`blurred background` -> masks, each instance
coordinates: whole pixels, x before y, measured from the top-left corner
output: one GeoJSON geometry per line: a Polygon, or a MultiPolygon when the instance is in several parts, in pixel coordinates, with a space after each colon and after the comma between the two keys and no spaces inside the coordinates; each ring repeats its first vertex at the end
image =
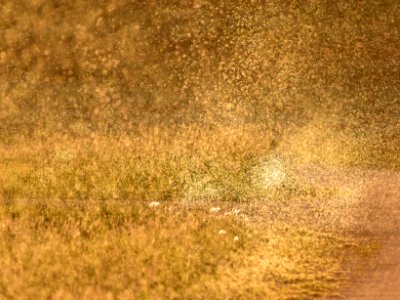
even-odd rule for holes
{"type": "Polygon", "coordinates": [[[140,0],[64,1],[47,0],[21,1],[4,0],[0,9],[0,132],[3,142],[16,136],[33,137],[41,132],[83,135],[93,131],[111,134],[133,132],[142,126],[178,127],[193,124],[197,126],[233,126],[250,123],[265,127],[277,138],[290,126],[304,126],[312,120],[327,118],[341,128],[386,130],[389,125],[399,130],[398,112],[399,108],[400,4],[396,1],[260,1],[217,1],[207,0],[185,1],[140,0]]]}
{"type": "MultiPolygon", "coordinates": [[[[0,133],[4,171],[3,189],[8,197],[21,194],[40,197],[58,195],[88,198],[97,195],[145,198],[179,198],[195,185],[198,193],[207,195],[208,177],[215,178],[227,199],[246,199],[252,195],[253,187],[246,181],[257,162],[268,163],[272,154],[292,164],[308,163],[400,169],[400,34],[400,4],[396,1],[233,1],[198,0],[194,1],[130,0],[72,1],[35,0],[31,1],[4,1],[0,8],[0,133]],[[102,188],[105,183],[112,185],[109,192],[102,188]],[[34,192],[20,191],[31,185],[34,192]],[[10,176],[17,177],[16,182],[10,183],[10,176]],[[44,189],[36,195],[39,186],[44,189]]],[[[213,198],[221,198],[220,190],[213,198]]]]}

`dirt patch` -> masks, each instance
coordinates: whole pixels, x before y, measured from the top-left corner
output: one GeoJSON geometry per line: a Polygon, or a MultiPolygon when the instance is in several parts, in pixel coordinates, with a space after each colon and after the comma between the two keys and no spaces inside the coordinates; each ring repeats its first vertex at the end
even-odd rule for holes
{"type": "Polygon", "coordinates": [[[379,171],[341,170],[338,175],[342,176],[336,178],[337,182],[343,181],[344,185],[348,184],[349,178],[357,186],[359,191],[358,200],[355,204],[358,208],[356,213],[357,219],[347,223],[347,230],[356,236],[367,238],[380,246],[379,249],[372,258],[358,259],[351,264],[351,280],[342,291],[338,297],[332,297],[328,299],[381,299],[386,300],[400,299],[400,174],[392,171],[379,171]]]}
{"type": "Polygon", "coordinates": [[[364,170],[360,168],[347,168],[331,167],[327,168],[313,165],[297,166],[294,171],[299,180],[322,189],[326,188],[336,191],[332,197],[317,196],[319,199],[298,199],[294,199],[237,205],[249,218],[249,222],[254,224],[277,223],[293,225],[298,227],[313,228],[319,231],[351,237],[367,245],[363,253],[357,253],[346,264],[343,271],[349,279],[344,283],[336,296],[322,299],[400,299],[400,173],[392,171],[374,170],[364,170]]]}

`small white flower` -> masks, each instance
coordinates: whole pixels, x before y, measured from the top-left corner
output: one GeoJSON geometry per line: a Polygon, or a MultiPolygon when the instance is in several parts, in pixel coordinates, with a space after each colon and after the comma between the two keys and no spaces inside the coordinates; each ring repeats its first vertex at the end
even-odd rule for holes
{"type": "Polygon", "coordinates": [[[222,209],[219,207],[213,207],[209,210],[210,212],[211,213],[217,213],[222,209]]]}
{"type": "Polygon", "coordinates": [[[227,232],[224,230],[219,230],[218,235],[225,235],[227,232]]]}
{"type": "Polygon", "coordinates": [[[160,202],[156,201],[152,201],[149,205],[150,208],[155,208],[159,206],[160,204],[160,202]]]}
{"type": "Polygon", "coordinates": [[[233,239],[234,242],[238,242],[239,241],[239,237],[237,236],[236,235],[233,239]]]}
{"type": "Polygon", "coordinates": [[[238,215],[241,211],[241,209],[233,209],[232,212],[233,215],[238,215]]]}

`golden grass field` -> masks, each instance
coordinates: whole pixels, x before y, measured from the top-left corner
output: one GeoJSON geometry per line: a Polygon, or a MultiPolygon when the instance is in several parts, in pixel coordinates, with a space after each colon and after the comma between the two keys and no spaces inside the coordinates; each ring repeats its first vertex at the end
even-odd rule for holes
{"type": "MultiPolygon", "coordinates": [[[[310,211],[298,210],[295,205],[284,212],[281,207],[291,203],[307,203],[314,207],[321,199],[334,198],[340,191],[335,188],[317,187],[298,177],[289,162],[289,158],[268,156],[268,139],[256,130],[230,129],[197,133],[193,129],[173,136],[161,132],[135,137],[112,139],[98,136],[87,139],[70,139],[59,137],[45,142],[33,141],[9,145],[1,147],[1,260],[1,295],[6,299],[82,298],[89,299],[115,298],[123,299],[306,299],[331,292],[348,276],[342,267],[348,256],[367,251],[368,246],[343,233],[342,228],[319,228],[310,223],[318,220],[318,208],[312,217],[304,216],[310,211]],[[267,215],[262,212],[265,208],[270,209],[267,215]],[[214,213],[211,208],[222,208],[214,213]]],[[[331,214],[343,213],[332,209],[331,214]]]]}
{"type": "Polygon", "coordinates": [[[400,169],[398,103],[399,65],[398,14],[400,7],[395,1],[348,2],[310,1],[148,1],[109,0],[100,1],[4,0],[0,8],[0,299],[306,299],[333,294],[349,278],[348,261],[355,257],[364,257],[374,252],[375,244],[352,234],[342,223],[364,213],[349,207],[356,188],[340,186],[324,186],[305,180],[301,171],[313,166],[394,169],[400,169]],[[350,204],[341,208],[325,205],[338,199],[350,204]]]}

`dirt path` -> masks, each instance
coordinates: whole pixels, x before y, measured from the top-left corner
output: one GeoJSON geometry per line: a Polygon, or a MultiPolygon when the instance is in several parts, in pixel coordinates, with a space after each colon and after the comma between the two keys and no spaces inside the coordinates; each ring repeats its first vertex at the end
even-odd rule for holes
{"type": "Polygon", "coordinates": [[[371,259],[367,259],[356,263],[358,271],[353,271],[351,283],[341,292],[342,296],[328,299],[357,299],[380,300],[393,300],[400,299],[400,174],[395,172],[387,171],[370,171],[340,170],[335,174],[327,175],[326,172],[317,179],[320,181],[332,182],[337,179],[337,183],[345,185],[349,182],[358,188],[358,205],[357,219],[353,219],[352,223],[347,223],[348,229],[357,235],[364,236],[377,241],[380,245],[380,249],[376,255],[371,259]]]}
{"type": "Polygon", "coordinates": [[[274,201],[260,205],[252,205],[246,206],[242,209],[250,214],[254,222],[264,222],[268,220],[309,227],[328,232],[339,232],[371,241],[375,241],[379,246],[379,251],[375,253],[373,257],[355,258],[349,267],[351,275],[351,279],[340,292],[340,296],[324,298],[326,300],[350,299],[365,300],[400,300],[400,172],[372,170],[366,170],[354,168],[328,168],[312,165],[296,167],[294,171],[301,181],[309,182],[314,186],[332,188],[339,192],[332,197],[322,197],[311,202],[301,201],[274,201]]]}

